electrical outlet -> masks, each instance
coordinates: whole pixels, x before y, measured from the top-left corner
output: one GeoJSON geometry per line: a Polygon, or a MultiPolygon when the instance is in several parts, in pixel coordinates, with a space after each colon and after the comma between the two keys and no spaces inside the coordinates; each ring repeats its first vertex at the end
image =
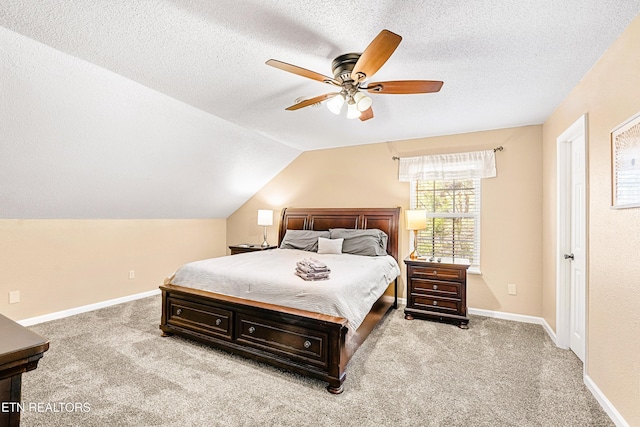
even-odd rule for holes
{"type": "Polygon", "coordinates": [[[515,295],[517,294],[516,285],[517,284],[508,284],[508,294],[511,295],[515,295]]]}
{"type": "Polygon", "coordinates": [[[135,270],[130,270],[129,273],[129,279],[135,279],[135,270]]]}
{"type": "Polygon", "coordinates": [[[13,292],[9,292],[9,304],[19,303],[20,301],[20,291],[11,291],[13,292]]]}

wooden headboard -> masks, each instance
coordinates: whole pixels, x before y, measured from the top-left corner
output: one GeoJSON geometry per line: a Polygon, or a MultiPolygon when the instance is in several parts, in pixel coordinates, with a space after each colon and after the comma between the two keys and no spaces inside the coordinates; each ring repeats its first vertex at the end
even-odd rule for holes
{"type": "Polygon", "coordinates": [[[287,229],[324,231],[333,228],[364,229],[379,229],[385,232],[388,236],[387,252],[398,261],[398,239],[400,207],[396,208],[287,208],[283,209],[279,227],[278,244],[279,246],[287,229]]]}

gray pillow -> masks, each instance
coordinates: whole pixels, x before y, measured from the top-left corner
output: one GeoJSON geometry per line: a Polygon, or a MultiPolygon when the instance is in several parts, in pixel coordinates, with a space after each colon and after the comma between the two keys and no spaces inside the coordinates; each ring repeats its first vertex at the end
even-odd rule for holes
{"type": "Polygon", "coordinates": [[[330,229],[330,237],[333,239],[340,238],[344,239],[342,250],[343,253],[370,256],[379,256],[388,255],[386,250],[388,238],[387,234],[378,229],[348,229],[341,228],[337,229],[330,229]]]}
{"type": "Polygon", "coordinates": [[[314,252],[317,252],[318,248],[318,237],[329,238],[329,231],[301,230],[295,230],[287,229],[279,248],[286,249],[297,249],[314,252]]]}

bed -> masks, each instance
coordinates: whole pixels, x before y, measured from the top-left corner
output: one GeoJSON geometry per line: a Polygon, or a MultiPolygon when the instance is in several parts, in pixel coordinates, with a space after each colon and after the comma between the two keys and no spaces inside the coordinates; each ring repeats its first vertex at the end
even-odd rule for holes
{"type": "MultiPolygon", "coordinates": [[[[387,285],[384,293],[374,301],[367,313],[356,321],[340,316],[219,293],[204,288],[199,289],[197,283],[178,285],[169,280],[160,286],[162,294],[162,311],[160,328],[164,336],[178,335],[206,343],[215,347],[303,375],[326,381],[328,391],[335,394],[341,393],[346,376],[346,366],[353,355],[374,328],[391,308],[397,308],[397,276],[387,285]]],[[[398,236],[399,208],[334,209],[330,208],[289,208],[283,210],[278,233],[278,245],[282,242],[287,230],[313,230],[320,231],[338,228],[355,229],[380,229],[388,236],[387,253],[397,261],[398,257],[398,236]]],[[[230,256],[237,262],[251,259],[252,253],[230,256]]]]}

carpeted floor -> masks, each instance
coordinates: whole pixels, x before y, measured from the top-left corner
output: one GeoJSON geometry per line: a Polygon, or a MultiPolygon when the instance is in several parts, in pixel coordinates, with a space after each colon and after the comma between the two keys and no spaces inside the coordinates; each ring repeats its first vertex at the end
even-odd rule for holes
{"type": "Polygon", "coordinates": [[[349,365],[343,395],[331,395],[325,389],[325,383],[289,373],[176,337],[160,338],[160,296],[155,296],[31,327],[36,332],[48,338],[52,344],[36,370],[23,375],[23,402],[35,408],[22,413],[22,426],[428,426],[614,426],[582,382],[582,365],[572,352],[557,349],[540,326],[473,316],[467,331],[451,325],[419,320],[405,321],[401,310],[393,311],[359,349],[349,365]]]}

